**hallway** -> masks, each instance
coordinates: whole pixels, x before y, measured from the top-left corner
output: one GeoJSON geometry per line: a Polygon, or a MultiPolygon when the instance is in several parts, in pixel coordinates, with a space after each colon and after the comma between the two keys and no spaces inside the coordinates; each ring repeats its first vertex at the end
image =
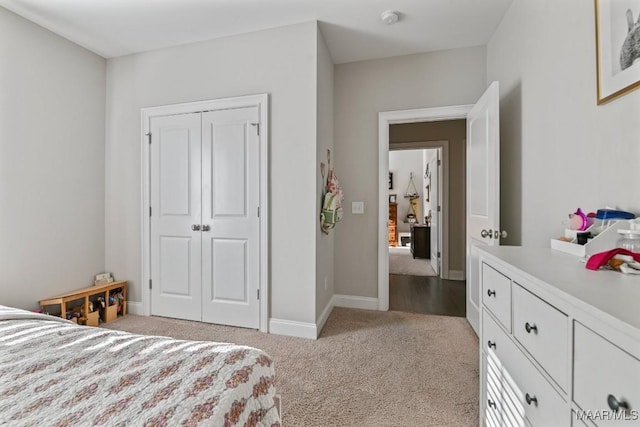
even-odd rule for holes
{"type": "Polygon", "coordinates": [[[460,317],[466,317],[466,282],[446,280],[438,277],[431,277],[402,275],[389,274],[389,310],[427,314],[431,314],[460,317]]]}

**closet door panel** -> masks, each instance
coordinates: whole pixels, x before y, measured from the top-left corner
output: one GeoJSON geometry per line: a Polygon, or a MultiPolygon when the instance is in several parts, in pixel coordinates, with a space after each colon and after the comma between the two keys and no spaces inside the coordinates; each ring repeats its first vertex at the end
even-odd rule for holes
{"type": "Polygon", "coordinates": [[[202,120],[203,246],[203,321],[252,328],[259,328],[259,303],[258,299],[259,279],[259,162],[258,107],[203,112],[202,120]]]}
{"type": "Polygon", "coordinates": [[[247,162],[248,140],[246,132],[252,130],[247,128],[246,123],[230,123],[217,125],[210,130],[215,133],[212,139],[213,143],[211,147],[212,167],[211,181],[212,204],[211,209],[213,217],[247,217],[247,186],[248,166],[247,162]]]}
{"type": "Polygon", "coordinates": [[[151,218],[151,263],[153,286],[151,292],[151,312],[155,315],[194,320],[201,320],[201,261],[202,257],[200,232],[192,226],[201,224],[201,115],[197,113],[152,118],[150,123],[152,142],[150,149],[151,161],[151,207],[153,211],[151,218]]]}
{"type": "Polygon", "coordinates": [[[225,286],[212,286],[211,290],[212,292],[214,301],[221,301],[225,300],[230,302],[249,303],[247,276],[247,254],[248,244],[247,240],[239,239],[212,239],[212,275],[213,273],[212,283],[221,283],[225,286]],[[224,268],[232,264],[237,268],[224,268]]]}

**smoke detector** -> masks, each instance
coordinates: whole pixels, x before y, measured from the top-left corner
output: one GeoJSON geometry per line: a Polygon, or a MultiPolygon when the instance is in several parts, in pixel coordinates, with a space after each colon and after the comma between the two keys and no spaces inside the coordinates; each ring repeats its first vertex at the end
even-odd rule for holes
{"type": "Polygon", "coordinates": [[[383,23],[387,25],[392,25],[399,21],[399,17],[398,13],[390,10],[383,12],[380,17],[383,23]]]}

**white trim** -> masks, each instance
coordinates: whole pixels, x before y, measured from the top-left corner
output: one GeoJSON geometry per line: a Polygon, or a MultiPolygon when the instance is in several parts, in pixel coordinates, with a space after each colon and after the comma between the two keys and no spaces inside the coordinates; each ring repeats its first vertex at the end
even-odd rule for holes
{"type": "Polygon", "coordinates": [[[454,280],[461,281],[465,280],[464,273],[463,271],[457,270],[450,270],[449,273],[449,280],[454,280]]]}
{"type": "Polygon", "coordinates": [[[335,307],[353,308],[357,309],[374,310],[378,310],[379,302],[378,298],[356,296],[344,295],[340,295],[336,294],[333,298],[335,307]]]}
{"type": "Polygon", "coordinates": [[[259,331],[264,332],[269,332],[269,302],[270,298],[269,285],[269,217],[268,190],[269,165],[268,152],[269,135],[268,118],[268,94],[253,95],[237,97],[144,108],[141,109],[141,175],[142,241],[141,247],[142,255],[142,310],[141,314],[150,316],[150,292],[148,284],[151,277],[150,266],[150,220],[148,215],[150,204],[150,178],[149,159],[150,154],[148,140],[146,135],[149,131],[150,119],[154,117],[255,106],[259,108],[260,120],[260,183],[259,195],[260,203],[260,280],[259,286],[261,298],[260,303],[260,320],[259,331]]]}
{"type": "Polygon", "coordinates": [[[329,301],[319,317],[316,322],[317,336],[319,336],[328,318],[333,310],[334,306],[335,294],[329,301]]]}
{"type": "Polygon", "coordinates": [[[378,170],[378,271],[378,288],[377,309],[381,311],[387,311],[389,307],[388,246],[388,233],[387,229],[388,213],[388,162],[389,140],[389,125],[393,124],[460,119],[465,119],[473,105],[454,106],[380,112],[378,122],[379,151],[378,156],[379,163],[378,170]]]}
{"type": "Polygon", "coordinates": [[[142,302],[127,301],[127,314],[140,315],[144,315],[143,305],[142,302]]]}
{"type": "Polygon", "coordinates": [[[269,321],[269,333],[310,339],[317,339],[318,330],[314,323],[301,322],[272,318],[269,321]]]}

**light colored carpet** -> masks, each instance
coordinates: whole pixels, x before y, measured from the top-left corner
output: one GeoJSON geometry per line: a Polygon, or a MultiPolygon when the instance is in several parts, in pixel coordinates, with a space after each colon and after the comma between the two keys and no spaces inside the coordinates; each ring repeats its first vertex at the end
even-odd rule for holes
{"type": "Polygon", "coordinates": [[[430,263],[430,259],[415,258],[414,260],[409,247],[389,247],[389,274],[409,275],[420,276],[436,276],[436,274],[430,263]]]}
{"type": "Polygon", "coordinates": [[[282,396],[283,426],[478,426],[478,340],[465,319],[390,311],[384,312],[335,308],[317,341],[261,333],[251,330],[156,317],[126,316],[103,326],[142,334],[163,335],[183,339],[222,341],[248,345],[263,349],[275,360],[278,393],[282,396]]]}

